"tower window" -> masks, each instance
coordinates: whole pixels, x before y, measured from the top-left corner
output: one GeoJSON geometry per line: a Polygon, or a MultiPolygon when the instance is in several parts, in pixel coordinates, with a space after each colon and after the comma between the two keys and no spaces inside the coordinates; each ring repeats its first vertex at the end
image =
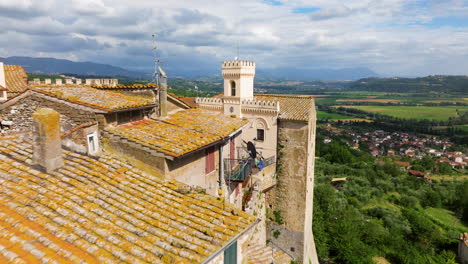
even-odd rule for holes
{"type": "Polygon", "coordinates": [[[235,81],[230,81],[231,91],[231,96],[236,96],[236,85],[235,81]]]}
{"type": "Polygon", "coordinates": [[[264,141],[264,129],[257,129],[257,135],[256,140],[260,141],[264,141]]]}

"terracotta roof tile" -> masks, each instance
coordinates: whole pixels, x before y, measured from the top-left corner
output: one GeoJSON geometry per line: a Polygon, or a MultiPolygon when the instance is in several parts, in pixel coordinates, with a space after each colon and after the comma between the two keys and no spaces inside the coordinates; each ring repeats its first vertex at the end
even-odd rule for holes
{"type": "Polygon", "coordinates": [[[280,103],[280,110],[279,119],[287,120],[308,121],[309,119],[310,112],[314,107],[314,99],[310,96],[305,96],[283,95],[269,95],[263,94],[261,95],[256,95],[254,96],[256,100],[271,101],[276,101],[280,103]]]}
{"type": "Polygon", "coordinates": [[[182,101],[189,106],[193,108],[196,107],[197,103],[196,105],[195,100],[196,97],[190,97],[176,96],[176,98],[182,101]]]}
{"type": "Polygon", "coordinates": [[[155,103],[150,99],[139,96],[132,96],[114,92],[95,89],[90,87],[74,85],[53,86],[45,85],[38,85],[31,88],[32,90],[62,99],[71,102],[85,105],[90,107],[108,111],[118,110],[137,107],[150,106],[155,103]]]}
{"type": "Polygon", "coordinates": [[[194,191],[187,186],[173,181],[162,181],[158,176],[148,175],[135,169],[129,164],[108,156],[103,156],[98,159],[94,159],[64,150],[64,166],[52,173],[48,174],[39,171],[31,163],[32,149],[30,144],[11,137],[0,139],[0,222],[0,263],[40,263],[44,261],[62,263],[199,263],[215,252],[237,234],[246,229],[254,222],[254,218],[241,211],[236,210],[214,197],[194,191]]]}
{"type": "Polygon", "coordinates": [[[105,130],[110,133],[127,139],[149,147],[165,154],[175,157],[183,155],[223,139],[249,122],[246,120],[224,116],[221,114],[199,109],[187,109],[173,114],[164,119],[139,121],[116,127],[109,127],[105,130]]]}
{"type": "Polygon", "coordinates": [[[27,89],[27,75],[23,67],[18,65],[4,65],[5,79],[6,83],[6,87],[10,93],[19,93],[27,89]]]}
{"type": "Polygon", "coordinates": [[[98,89],[103,89],[103,90],[107,89],[112,90],[125,89],[123,90],[140,89],[154,89],[158,87],[154,84],[145,84],[147,85],[142,84],[138,84],[128,85],[118,84],[117,86],[101,85],[91,85],[91,87],[98,89]]]}

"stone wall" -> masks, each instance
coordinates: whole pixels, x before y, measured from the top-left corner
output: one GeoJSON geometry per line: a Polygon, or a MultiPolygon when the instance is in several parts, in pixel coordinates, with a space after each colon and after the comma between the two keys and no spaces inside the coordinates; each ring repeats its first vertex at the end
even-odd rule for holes
{"type": "Polygon", "coordinates": [[[166,177],[183,183],[192,186],[196,186],[204,188],[208,194],[217,196],[219,187],[219,145],[216,145],[214,154],[215,162],[215,170],[207,174],[205,170],[206,166],[206,154],[205,149],[200,150],[181,158],[177,158],[172,161],[166,159],[167,167],[166,177]]]}
{"type": "Polygon", "coordinates": [[[279,120],[278,129],[278,159],[277,170],[278,178],[276,187],[267,193],[267,199],[270,221],[267,232],[268,238],[296,259],[305,263],[318,263],[316,256],[312,232],[312,216],[314,169],[314,162],[315,116],[306,122],[279,120]],[[275,212],[282,217],[282,224],[275,215],[275,212]],[[276,237],[272,234],[276,233],[276,237]]]}
{"type": "Polygon", "coordinates": [[[166,173],[166,169],[165,158],[156,156],[149,151],[143,148],[138,144],[130,142],[123,140],[118,137],[111,134],[107,132],[102,133],[101,141],[105,152],[109,152],[120,157],[139,169],[147,173],[155,175],[159,175],[164,176],[166,173]]]}
{"type": "Polygon", "coordinates": [[[52,108],[61,114],[61,132],[65,133],[76,127],[87,123],[96,122],[96,117],[94,113],[76,109],[64,103],[55,102],[32,95],[19,100],[17,103],[0,110],[0,119],[3,121],[11,121],[14,123],[10,126],[4,126],[0,133],[5,134],[12,134],[32,131],[32,115],[38,108],[52,108]]]}
{"type": "Polygon", "coordinates": [[[93,155],[89,151],[88,141],[87,136],[90,134],[95,133],[99,136],[98,129],[98,124],[85,124],[87,125],[78,126],[74,128],[69,132],[62,137],[62,145],[66,148],[72,151],[86,155],[93,155]]]}

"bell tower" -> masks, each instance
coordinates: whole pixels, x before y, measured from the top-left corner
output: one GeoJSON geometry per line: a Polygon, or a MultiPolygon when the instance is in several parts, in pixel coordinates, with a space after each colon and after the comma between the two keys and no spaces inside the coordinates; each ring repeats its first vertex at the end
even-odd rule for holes
{"type": "Polygon", "coordinates": [[[241,103],[243,99],[252,100],[253,98],[255,69],[255,62],[250,61],[233,60],[235,61],[224,61],[222,64],[222,73],[224,80],[224,113],[227,115],[235,115],[238,117],[242,117],[241,108],[241,103]]]}

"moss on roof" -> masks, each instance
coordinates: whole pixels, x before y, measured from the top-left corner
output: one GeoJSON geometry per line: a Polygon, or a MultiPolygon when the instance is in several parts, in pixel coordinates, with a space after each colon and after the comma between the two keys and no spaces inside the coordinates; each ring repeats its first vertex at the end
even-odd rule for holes
{"type": "Polygon", "coordinates": [[[228,117],[218,113],[199,109],[187,109],[175,113],[163,119],[138,121],[115,127],[107,127],[105,130],[111,134],[119,136],[148,147],[170,156],[177,157],[196,150],[216,142],[225,138],[249,122],[247,120],[236,118],[228,117]]]}
{"type": "Polygon", "coordinates": [[[254,218],[241,211],[236,210],[214,197],[196,191],[185,185],[172,181],[162,181],[158,177],[140,172],[128,164],[109,156],[102,156],[98,160],[64,150],[64,166],[49,175],[40,171],[31,163],[32,153],[31,144],[16,138],[0,138],[0,222],[0,263],[39,263],[43,261],[68,263],[200,263],[219,249],[235,236],[247,228],[254,222],[254,218]]]}
{"type": "Polygon", "coordinates": [[[59,86],[49,85],[38,85],[31,88],[32,90],[74,103],[85,105],[94,108],[107,111],[119,110],[153,105],[154,103],[151,99],[140,96],[131,96],[116,92],[107,91],[79,85],[63,85],[59,86]]]}
{"type": "Polygon", "coordinates": [[[9,93],[14,94],[20,93],[27,89],[27,75],[23,67],[18,65],[4,65],[6,87],[5,87],[9,93]]]}
{"type": "Polygon", "coordinates": [[[280,110],[279,119],[288,120],[305,121],[309,121],[310,111],[314,109],[314,100],[311,96],[289,95],[265,95],[255,95],[255,100],[271,101],[275,101],[279,102],[280,106],[280,110]]]}

